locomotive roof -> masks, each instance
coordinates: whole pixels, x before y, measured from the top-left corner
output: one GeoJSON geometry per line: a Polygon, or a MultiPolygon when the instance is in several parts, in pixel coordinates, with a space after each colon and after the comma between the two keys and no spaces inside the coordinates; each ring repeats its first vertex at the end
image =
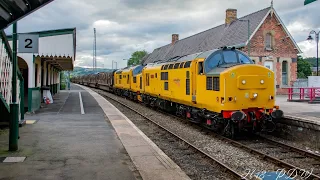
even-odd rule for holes
{"type": "Polygon", "coordinates": [[[153,63],[149,63],[144,67],[154,67],[161,66],[167,64],[175,63],[179,62],[190,61],[195,59],[199,59],[201,58],[205,59],[213,53],[222,49],[213,49],[215,50],[204,51],[206,52],[201,52],[184,56],[180,57],[177,57],[173,58],[166,62],[159,62],[153,63]]]}
{"type": "Polygon", "coordinates": [[[133,70],[138,67],[142,65],[137,65],[135,66],[131,66],[120,69],[114,72],[117,72],[115,73],[129,72],[131,70],[133,70]]]}

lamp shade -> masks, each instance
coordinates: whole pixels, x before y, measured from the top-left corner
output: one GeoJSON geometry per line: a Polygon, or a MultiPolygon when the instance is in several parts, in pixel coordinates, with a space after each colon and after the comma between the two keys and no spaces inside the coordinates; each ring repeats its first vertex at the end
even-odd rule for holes
{"type": "Polygon", "coordinates": [[[311,35],[309,35],[307,39],[309,43],[310,42],[311,43],[313,39],[311,35]]]}

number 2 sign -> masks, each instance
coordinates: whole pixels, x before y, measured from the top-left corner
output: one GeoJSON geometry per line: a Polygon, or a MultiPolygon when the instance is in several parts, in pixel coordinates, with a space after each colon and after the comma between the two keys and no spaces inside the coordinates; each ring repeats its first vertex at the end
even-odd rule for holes
{"type": "Polygon", "coordinates": [[[38,53],[38,52],[39,46],[38,48],[39,40],[39,35],[37,34],[18,34],[18,52],[21,53],[38,53]]]}

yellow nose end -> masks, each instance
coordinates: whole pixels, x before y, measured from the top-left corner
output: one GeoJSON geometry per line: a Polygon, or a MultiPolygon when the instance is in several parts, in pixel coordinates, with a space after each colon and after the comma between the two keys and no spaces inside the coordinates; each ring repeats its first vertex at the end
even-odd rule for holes
{"type": "Polygon", "coordinates": [[[251,99],[256,99],[258,96],[258,94],[256,93],[252,93],[251,95],[251,99]]]}

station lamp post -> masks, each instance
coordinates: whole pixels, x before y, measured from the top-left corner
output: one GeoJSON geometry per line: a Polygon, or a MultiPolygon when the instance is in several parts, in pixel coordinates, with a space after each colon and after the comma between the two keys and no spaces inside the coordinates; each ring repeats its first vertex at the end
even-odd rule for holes
{"type": "Polygon", "coordinates": [[[112,70],[113,68],[114,62],[116,65],[116,70],[117,68],[117,62],[112,60],[112,70]]]}
{"type": "Polygon", "coordinates": [[[316,73],[318,77],[319,70],[318,67],[319,69],[318,58],[318,48],[319,38],[319,34],[320,32],[317,33],[316,31],[312,30],[309,34],[308,38],[307,39],[310,43],[313,39],[311,35],[314,34],[315,34],[316,43],[317,47],[317,62],[316,60],[317,64],[316,62],[317,70],[316,69],[317,72],[316,73]]]}
{"type": "Polygon", "coordinates": [[[248,55],[250,58],[250,45],[251,47],[250,42],[250,20],[249,19],[245,20],[240,20],[242,19],[238,20],[244,22],[245,21],[249,24],[247,25],[248,27],[248,55]]]}

